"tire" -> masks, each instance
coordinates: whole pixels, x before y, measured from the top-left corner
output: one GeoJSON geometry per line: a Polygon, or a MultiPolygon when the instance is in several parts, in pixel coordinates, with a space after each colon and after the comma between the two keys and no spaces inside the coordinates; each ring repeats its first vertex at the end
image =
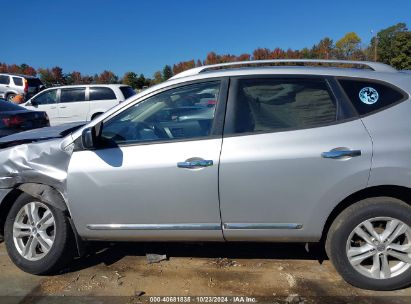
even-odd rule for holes
{"type": "Polygon", "coordinates": [[[7,251],[14,264],[24,271],[29,273],[38,275],[54,273],[64,267],[74,256],[74,245],[73,236],[68,219],[63,211],[37,199],[27,194],[23,193],[16,200],[7,216],[4,229],[4,238],[7,251]],[[25,207],[38,206],[37,212],[33,212],[30,214],[37,214],[38,219],[46,219],[40,229],[36,232],[32,226],[28,225],[29,221],[25,207]],[[34,250],[30,250],[26,257],[23,256],[25,248],[32,248],[23,244],[28,245],[29,238],[33,239],[30,244],[35,245],[34,250]],[[23,228],[15,228],[25,237],[17,237],[17,233],[12,229],[15,227],[25,227],[23,228]],[[50,214],[46,213],[47,209],[52,215],[52,219],[50,219],[50,214]],[[50,225],[53,219],[55,224],[50,225]],[[52,242],[50,247],[48,242],[52,242]],[[40,234],[43,235],[40,239],[40,234]]]}
{"type": "Polygon", "coordinates": [[[9,94],[8,94],[6,98],[6,100],[12,102],[14,98],[16,95],[17,94],[11,94],[13,93],[9,94]]]}
{"type": "Polygon", "coordinates": [[[377,197],[363,200],[352,205],[339,214],[330,227],[327,237],[325,247],[328,256],[336,269],[345,280],[352,285],[360,288],[372,290],[395,290],[411,285],[411,207],[403,201],[388,197],[377,197]],[[402,252],[401,259],[397,256],[402,252]],[[400,247],[402,251],[396,251],[400,247]]]}

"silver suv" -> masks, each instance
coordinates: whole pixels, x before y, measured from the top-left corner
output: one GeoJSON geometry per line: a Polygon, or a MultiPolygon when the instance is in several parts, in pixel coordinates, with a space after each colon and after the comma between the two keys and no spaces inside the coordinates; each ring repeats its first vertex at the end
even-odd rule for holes
{"type": "Polygon", "coordinates": [[[148,89],[101,115],[86,125],[63,137],[30,143],[10,140],[10,146],[0,151],[0,204],[1,223],[8,252],[14,263],[23,270],[35,274],[54,272],[70,260],[74,247],[80,255],[85,241],[208,241],[317,242],[324,245],[329,258],[345,280],[358,287],[379,290],[390,290],[405,287],[411,283],[411,80],[411,76],[380,63],[300,60],[280,60],[233,63],[200,67],[178,74],[168,81],[148,89]],[[309,62],[318,66],[297,66],[309,62]],[[337,63],[338,68],[323,66],[337,63]],[[342,64],[349,64],[351,68],[341,68],[342,64]],[[271,66],[280,63],[290,66],[271,66]]]}
{"type": "Polygon", "coordinates": [[[11,101],[17,95],[22,95],[26,100],[39,92],[45,88],[45,87],[39,78],[34,77],[30,76],[13,74],[0,74],[0,98],[2,98],[11,101]]]}

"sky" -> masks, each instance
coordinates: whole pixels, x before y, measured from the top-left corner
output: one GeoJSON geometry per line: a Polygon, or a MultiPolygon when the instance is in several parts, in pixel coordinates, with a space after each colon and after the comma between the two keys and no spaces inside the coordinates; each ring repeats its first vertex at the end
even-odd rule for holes
{"type": "Polygon", "coordinates": [[[128,70],[150,77],[165,65],[193,59],[204,59],[209,51],[213,51],[219,54],[232,54],[251,53],[257,47],[292,49],[299,49],[311,46],[327,36],[336,41],[349,32],[354,31],[361,37],[364,43],[368,43],[372,36],[371,30],[377,31],[400,22],[404,22],[411,27],[411,0],[256,0],[252,1],[236,0],[163,0],[130,1],[122,0],[21,0],[17,1],[3,0],[1,4],[1,11],[8,12],[7,19],[2,19],[3,29],[1,36],[0,62],[21,64],[26,63],[36,68],[60,66],[64,72],[79,71],[85,74],[101,73],[106,68],[121,76],[128,70]]]}

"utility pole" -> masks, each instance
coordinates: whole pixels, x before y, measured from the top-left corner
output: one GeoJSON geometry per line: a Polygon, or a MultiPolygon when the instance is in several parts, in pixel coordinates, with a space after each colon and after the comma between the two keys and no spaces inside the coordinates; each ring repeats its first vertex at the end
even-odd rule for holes
{"type": "MultiPolygon", "coordinates": [[[[377,55],[378,47],[378,37],[376,33],[374,36],[374,61],[377,62],[378,58],[378,53],[377,55]]],[[[371,30],[371,34],[373,34],[373,32],[375,31],[371,30]]]]}

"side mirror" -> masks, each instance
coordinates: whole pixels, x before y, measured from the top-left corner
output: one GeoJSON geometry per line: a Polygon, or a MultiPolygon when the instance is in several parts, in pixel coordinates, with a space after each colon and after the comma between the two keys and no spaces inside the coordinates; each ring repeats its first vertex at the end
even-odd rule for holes
{"type": "Polygon", "coordinates": [[[35,107],[39,105],[38,104],[35,100],[30,99],[27,103],[26,105],[30,105],[35,107]]]}
{"type": "Polygon", "coordinates": [[[91,127],[83,130],[81,140],[82,138],[82,144],[83,148],[88,149],[94,149],[95,147],[95,129],[92,127],[91,127]]]}

